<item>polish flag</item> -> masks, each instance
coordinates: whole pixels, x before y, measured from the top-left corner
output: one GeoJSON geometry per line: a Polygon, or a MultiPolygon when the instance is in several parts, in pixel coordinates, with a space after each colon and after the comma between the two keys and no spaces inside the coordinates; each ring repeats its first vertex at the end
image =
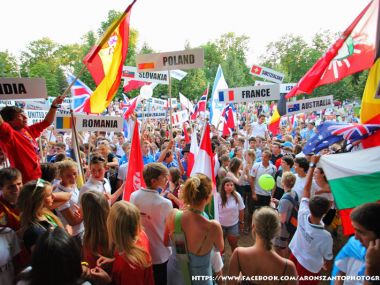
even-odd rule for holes
{"type": "Polygon", "coordinates": [[[195,130],[193,130],[193,131],[191,134],[191,140],[190,151],[188,155],[188,169],[187,171],[189,177],[191,175],[194,164],[195,158],[198,152],[199,148],[197,139],[197,135],[195,130]]]}

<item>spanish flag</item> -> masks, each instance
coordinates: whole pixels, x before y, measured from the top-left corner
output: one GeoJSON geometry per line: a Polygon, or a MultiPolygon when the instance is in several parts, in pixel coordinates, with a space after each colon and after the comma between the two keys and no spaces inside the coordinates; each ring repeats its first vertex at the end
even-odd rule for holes
{"type": "Polygon", "coordinates": [[[131,10],[132,7],[137,0],[134,0],[127,8],[119,19],[112,23],[99,41],[90,51],[86,56],[83,61],[87,67],[97,85],[96,89],[84,107],[84,111],[90,113],[101,113],[109,105],[116,93],[120,84],[123,66],[128,52],[129,32],[129,26],[131,10]]]}

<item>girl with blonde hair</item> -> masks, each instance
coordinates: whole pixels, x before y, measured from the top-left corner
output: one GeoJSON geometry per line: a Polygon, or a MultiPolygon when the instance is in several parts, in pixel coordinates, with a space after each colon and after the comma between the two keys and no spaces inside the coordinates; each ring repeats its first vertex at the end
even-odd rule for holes
{"type": "MultiPolygon", "coordinates": [[[[119,201],[114,204],[111,209],[107,220],[107,224],[109,243],[110,247],[114,248],[114,258],[110,259],[105,257],[100,257],[97,262],[98,267],[110,262],[113,262],[111,277],[114,284],[118,285],[125,284],[147,285],[154,284],[153,270],[149,248],[149,243],[148,238],[142,228],[140,218],[140,213],[137,207],[130,203],[125,201],[119,201]]],[[[96,275],[99,268],[94,269],[96,270],[91,270],[92,276],[96,275]]]]}
{"type": "MultiPolygon", "coordinates": [[[[239,275],[252,277],[257,276],[263,279],[254,283],[249,281],[244,281],[240,284],[267,284],[271,285],[278,284],[298,284],[295,277],[294,280],[288,280],[297,276],[295,265],[292,261],[282,257],[275,252],[273,244],[273,239],[280,233],[280,219],[277,212],[273,209],[269,207],[262,207],[253,213],[252,224],[252,233],[256,243],[250,247],[237,247],[230,258],[229,275],[238,277],[239,275]],[[280,280],[281,275],[289,277],[287,281],[280,280]],[[262,277],[269,277],[266,279],[262,277]]],[[[229,281],[228,284],[238,284],[238,279],[229,281]]]]}
{"type": "Polygon", "coordinates": [[[29,251],[31,251],[36,243],[39,236],[43,234],[46,230],[51,230],[58,226],[64,227],[58,217],[57,218],[49,208],[53,207],[54,196],[52,192],[52,185],[48,182],[42,179],[38,179],[26,183],[21,190],[17,202],[17,206],[20,210],[21,214],[20,217],[21,227],[23,235],[24,244],[29,251]]]}

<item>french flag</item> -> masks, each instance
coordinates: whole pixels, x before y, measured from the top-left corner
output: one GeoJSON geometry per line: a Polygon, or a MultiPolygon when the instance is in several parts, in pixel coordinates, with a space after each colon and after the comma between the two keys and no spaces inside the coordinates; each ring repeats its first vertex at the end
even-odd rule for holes
{"type": "MultiPolygon", "coordinates": [[[[93,93],[91,89],[79,79],[76,79],[76,80],[72,87],[71,86],[72,100],[72,108],[74,112],[82,113],[85,112],[84,109],[85,104],[89,99],[92,93],[93,93]]],[[[68,72],[66,74],[66,79],[69,85],[75,80],[75,76],[72,73],[68,72]]]]}
{"type": "Polygon", "coordinates": [[[234,96],[235,98],[234,90],[230,90],[226,91],[219,91],[218,95],[220,103],[221,102],[233,101],[235,100],[234,96]]]}
{"type": "Polygon", "coordinates": [[[200,113],[200,112],[204,112],[206,111],[207,99],[209,88],[209,86],[208,86],[205,91],[202,95],[195,107],[194,112],[190,115],[191,120],[196,120],[196,119],[200,113]]]}

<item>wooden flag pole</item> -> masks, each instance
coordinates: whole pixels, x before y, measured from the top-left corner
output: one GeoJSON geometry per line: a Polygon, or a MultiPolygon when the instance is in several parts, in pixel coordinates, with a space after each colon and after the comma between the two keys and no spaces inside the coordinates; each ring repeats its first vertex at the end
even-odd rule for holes
{"type": "Polygon", "coordinates": [[[169,100],[168,104],[169,108],[169,134],[169,139],[172,139],[173,137],[173,133],[172,116],[172,101],[171,82],[171,78],[170,69],[168,72],[169,87],[168,85],[169,100]]]}
{"type": "Polygon", "coordinates": [[[79,147],[77,134],[76,130],[74,113],[72,109],[70,109],[71,120],[72,126],[72,136],[75,144],[74,148],[74,152],[77,157],[77,163],[79,163],[81,175],[82,175],[83,183],[84,181],[85,175],[83,167],[82,162],[80,155],[80,151],[79,147]]]}

